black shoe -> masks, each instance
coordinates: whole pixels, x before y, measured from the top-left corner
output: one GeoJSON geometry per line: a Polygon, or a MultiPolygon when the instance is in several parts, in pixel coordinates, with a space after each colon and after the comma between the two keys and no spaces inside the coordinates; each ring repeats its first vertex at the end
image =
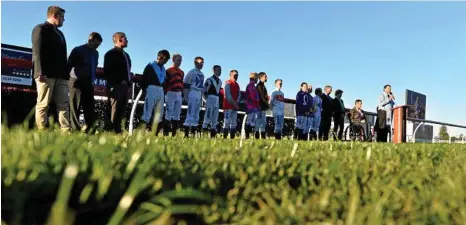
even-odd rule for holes
{"type": "Polygon", "coordinates": [[[230,132],[230,138],[233,139],[235,138],[236,134],[236,129],[231,129],[230,132]]]}
{"type": "Polygon", "coordinates": [[[262,139],[266,139],[266,132],[261,132],[261,137],[262,139]]]}

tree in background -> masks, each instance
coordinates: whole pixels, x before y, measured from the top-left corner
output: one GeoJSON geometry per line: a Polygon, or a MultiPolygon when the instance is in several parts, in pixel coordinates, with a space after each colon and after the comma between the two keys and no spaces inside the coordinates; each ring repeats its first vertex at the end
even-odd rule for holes
{"type": "Polygon", "coordinates": [[[464,138],[464,134],[462,132],[459,137],[460,140],[463,140],[464,138]]]}
{"type": "Polygon", "coordinates": [[[449,140],[449,135],[447,129],[448,128],[444,125],[443,124],[440,128],[438,136],[440,140],[449,140]]]}

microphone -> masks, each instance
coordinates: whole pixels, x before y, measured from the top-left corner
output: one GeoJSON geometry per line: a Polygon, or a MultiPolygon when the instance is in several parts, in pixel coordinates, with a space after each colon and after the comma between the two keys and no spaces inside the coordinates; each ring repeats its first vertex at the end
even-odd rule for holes
{"type": "Polygon", "coordinates": [[[391,91],[390,94],[393,98],[394,101],[395,99],[395,98],[392,93],[391,91]]]}

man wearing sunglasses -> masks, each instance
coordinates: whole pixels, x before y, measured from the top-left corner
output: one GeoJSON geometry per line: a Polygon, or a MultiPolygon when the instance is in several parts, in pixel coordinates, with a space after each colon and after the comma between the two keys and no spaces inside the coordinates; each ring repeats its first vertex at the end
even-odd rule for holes
{"type": "Polygon", "coordinates": [[[71,70],[70,75],[69,87],[70,91],[69,95],[70,107],[70,117],[72,129],[75,131],[80,131],[81,129],[79,121],[79,108],[82,107],[86,126],[86,133],[94,129],[96,119],[96,115],[94,107],[95,102],[94,99],[94,89],[93,84],[96,78],[96,71],[98,63],[99,54],[97,50],[103,40],[100,34],[96,32],[92,32],[89,36],[87,43],[76,47],[72,50],[68,59],[68,64],[71,70]]]}
{"type": "Polygon", "coordinates": [[[204,63],[204,59],[199,56],[194,59],[195,68],[191,70],[187,74],[184,79],[184,96],[187,100],[188,104],[188,110],[184,124],[185,130],[185,137],[189,137],[190,132],[195,135],[199,124],[199,114],[201,106],[202,98],[202,93],[204,89],[204,75],[202,71],[204,63]]]}

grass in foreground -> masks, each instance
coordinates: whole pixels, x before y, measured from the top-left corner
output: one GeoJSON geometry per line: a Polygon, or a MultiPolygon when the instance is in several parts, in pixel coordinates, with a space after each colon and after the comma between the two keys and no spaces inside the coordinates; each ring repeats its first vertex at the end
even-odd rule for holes
{"type": "Polygon", "coordinates": [[[58,132],[30,132],[19,129],[9,130],[3,126],[2,131],[2,220],[9,224],[193,224],[423,224],[466,224],[466,145],[430,144],[387,144],[320,142],[264,141],[246,140],[240,148],[239,140],[207,139],[157,138],[138,133],[131,137],[106,134],[87,136],[83,134],[62,135],[58,132]]]}

